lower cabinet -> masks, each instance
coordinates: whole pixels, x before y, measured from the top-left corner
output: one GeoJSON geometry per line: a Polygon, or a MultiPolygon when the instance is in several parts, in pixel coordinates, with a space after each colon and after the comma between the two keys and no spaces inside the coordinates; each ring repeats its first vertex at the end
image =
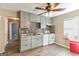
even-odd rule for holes
{"type": "Polygon", "coordinates": [[[43,37],[43,46],[47,46],[46,45],[55,43],[55,34],[44,34],[43,37]]]}
{"type": "Polygon", "coordinates": [[[25,35],[21,36],[21,52],[29,50],[33,48],[40,47],[41,46],[45,46],[49,44],[55,43],[55,34],[47,34],[43,35],[40,35],[28,36],[25,35]]]}
{"type": "Polygon", "coordinates": [[[34,48],[42,46],[43,42],[42,35],[34,35],[36,36],[32,36],[32,48],[34,48]]]}
{"type": "Polygon", "coordinates": [[[55,34],[49,34],[48,37],[49,35],[49,39],[48,42],[49,40],[48,44],[52,44],[55,43],[55,34]]]}
{"type": "Polygon", "coordinates": [[[37,47],[43,46],[43,36],[41,35],[37,35],[37,47]]]}
{"type": "Polygon", "coordinates": [[[30,49],[31,49],[31,44],[27,45],[25,45],[21,46],[21,52],[26,51],[30,49]]]}
{"type": "Polygon", "coordinates": [[[36,48],[37,46],[37,40],[36,36],[32,36],[32,48],[36,48]]]}
{"type": "Polygon", "coordinates": [[[39,47],[43,45],[43,40],[42,35],[35,35],[33,36],[21,36],[21,48],[20,52],[26,51],[31,49],[34,48],[39,47]]]}
{"type": "Polygon", "coordinates": [[[21,36],[21,52],[31,49],[31,36],[21,36]]]}

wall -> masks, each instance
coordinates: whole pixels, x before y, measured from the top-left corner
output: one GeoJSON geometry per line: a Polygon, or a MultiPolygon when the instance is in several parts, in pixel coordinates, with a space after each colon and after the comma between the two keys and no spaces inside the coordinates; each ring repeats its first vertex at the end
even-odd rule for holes
{"type": "Polygon", "coordinates": [[[1,20],[1,17],[0,19],[0,26],[1,24],[0,29],[0,35],[1,33],[0,38],[0,52],[3,52],[4,50],[4,44],[5,46],[4,42],[5,44],[4,38],[5,40],[4,35],[4,20],[1,20]]]}
{"type": "Polygon", "coordinates": [[[52,18],[52,22],[55,26],[55,30],[56,38],[56,43],[65,47],[69,48],[69,41],[64,39],[64,19],[77,16],[79,15],[79,10],[76,10],[62,15],[57,16],[52,18]]]}
{"type": "Polygon", "coordinates": [[[0,16],[4,16],[13,17],[17,17],[17,12],[16,11],[12,11],[3,9],[0,9],[0,16]]]}
{"type": "Polygon", "coordinates": [[[4,10],[0,9],[0,17],[1,15],[0,20],[0,35],[1,33],[0,38],[0,53],[3,53],[5,51],[5,47],[7,43],[7,17],[17,17],[17,12],[6,10],[4,10]],[[5,18],[5,16],[6,16],[6,17],[5,18]]]}

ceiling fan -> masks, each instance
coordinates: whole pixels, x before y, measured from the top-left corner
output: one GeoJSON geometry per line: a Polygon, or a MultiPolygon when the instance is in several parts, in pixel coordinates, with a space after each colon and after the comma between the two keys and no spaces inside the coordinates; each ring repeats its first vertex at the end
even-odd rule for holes
{"type": "Polygon", "coordinates": [[[44,8],[39,7],[35,7],[35,9],[41,10],[45,10],[46,11],[38,15],[41,15],[48,12],[53,11],[62,11],[66,8],[55,8],[61,3],[56,3],[50,4],[52,3],[47,3],[47,6],[44,8]]]}

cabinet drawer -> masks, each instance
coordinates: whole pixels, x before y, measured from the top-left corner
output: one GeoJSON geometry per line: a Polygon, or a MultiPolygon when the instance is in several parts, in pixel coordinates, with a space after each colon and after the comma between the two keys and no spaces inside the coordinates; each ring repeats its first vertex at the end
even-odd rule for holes
{"type": "Polygon", "coordinates": [[[31,39],[23,39],[25,40],[21,40],[21,44],[27,43],[31,43],[31,39]]]}
{"type": "Polygon", "coordinates": [[[24,39],[26,40],[21,40],[21,42],[31,42],[31,39],[24,39]]]}
{"type": "Polygon", "coordinates": [[[21,45],[31,45],[31,42],[27,42],[25,43],[21,43],[21,45]]]}
{"type": "Polygon", "coordinates": [[[22,45],[21,48],[22,53],[23,51],[27,51],[27,50],[31,49],[31,45],[22,45]]]}

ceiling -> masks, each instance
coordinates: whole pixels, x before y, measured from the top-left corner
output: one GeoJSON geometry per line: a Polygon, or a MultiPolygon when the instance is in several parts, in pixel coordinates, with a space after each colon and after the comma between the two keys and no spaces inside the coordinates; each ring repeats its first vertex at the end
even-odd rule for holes
{"type": "MultiPolygon", "coordinates": [[[[46,5],[46,3],[0,3],[0,8],[8,10],[17,11],[21,10],[29,12],[36,14],[40,14],[41,13],[45,11],[37,10],[34,8],[40,6],[41,7],[45,7],[46,5]]],[[[65,8],[65,10],[64,11],[50,12],[49,15],[51,17],[57,16],[65,13],[73,11],[79,9],[79,4],[75,3],[63,3],[59,4],[56,8],[65,8]]],[[[48,16],[48,13],[42,15],[47,16],[48,16]]]]}

